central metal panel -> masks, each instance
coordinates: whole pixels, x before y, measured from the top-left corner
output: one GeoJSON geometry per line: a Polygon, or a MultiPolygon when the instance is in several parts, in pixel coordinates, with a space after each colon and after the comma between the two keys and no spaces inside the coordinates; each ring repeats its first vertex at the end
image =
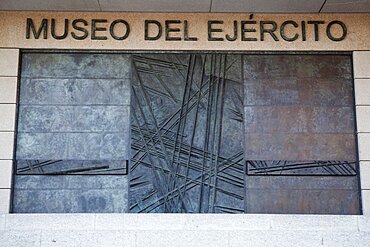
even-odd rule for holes
{"type": "Polygon", "coordinates": [[[241,82],[241,55],[194,55],[173,55],[138,55],[133,57],[132,104],[131,157],[130,212],[172,212],[195,213],[218,213],[222,212],[235,213],[244,212],[244,181],[243,148],[243,86],[241,82]]]}

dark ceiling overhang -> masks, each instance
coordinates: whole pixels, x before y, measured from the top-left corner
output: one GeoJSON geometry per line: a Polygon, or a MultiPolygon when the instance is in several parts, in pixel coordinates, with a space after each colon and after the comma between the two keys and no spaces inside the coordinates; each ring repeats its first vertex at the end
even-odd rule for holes
{"type": "Polygon", "coordinates": [[[15,10],[38,11],[94,11],[151,12],[246,12],[285,13],[297,13],[302,12],[317,13],[340,12],[370,12],[370,0],[0,0],[0,10],[15,10]]]}

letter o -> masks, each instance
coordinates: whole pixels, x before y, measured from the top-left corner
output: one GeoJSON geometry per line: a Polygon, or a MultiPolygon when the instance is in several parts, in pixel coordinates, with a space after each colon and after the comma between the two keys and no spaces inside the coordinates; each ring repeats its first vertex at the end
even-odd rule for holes
{"type": "Polygon", "coordinates": [[[121,19],[117,19],[112,22],[110,26],[110,35],[116,40],[122,40],[126,39],[129,35],[130,31],[130,27],[128,23],[125,20],[121,19]],[[116,24],[121,23],[123,23],[126,28],[126,33],[122,36],[117,36],[114,32],[114,28],[116,24]]]}
{"type": "Polygon", "coordinates": [[[329,39],[333,41],[340,41],[344,40],[347,34],[347,29],[346,25],[343,22],[336,20],[331,22],[327,25],[326,32],[326,33],[329,39]],[[339,25],[342,29],[342,36],[337,38],[332,35],[331,32],[331,27],[334,25],[339,25]]]}

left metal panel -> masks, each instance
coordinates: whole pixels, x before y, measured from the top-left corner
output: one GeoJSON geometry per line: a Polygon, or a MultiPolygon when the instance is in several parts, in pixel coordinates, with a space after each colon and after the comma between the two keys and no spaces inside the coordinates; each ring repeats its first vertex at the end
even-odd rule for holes
{"type": "Polygon", "coordinates": [[[61,53],[23,53],[22,58],[16,152],[16,170],[13,206],[13,212],[36,213],[80,213],[84,212],[99,213],[118,213],[127,211],[128,178],[127,171],[130,143],[130,56],[123,54],[61,53]]]}

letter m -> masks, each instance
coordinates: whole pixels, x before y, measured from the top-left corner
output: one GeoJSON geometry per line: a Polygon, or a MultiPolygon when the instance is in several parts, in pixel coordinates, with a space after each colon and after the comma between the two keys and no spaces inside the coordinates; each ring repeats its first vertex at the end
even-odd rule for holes
{"type": "Polygon", "coordinates": [[[35,26],[32,19],[31,18],[27,18],[26,33],[26,39],[30,39],[30,34],[32,29],[32,32],[35,39],[37,39],[39,38],[41,33],[43,32],[43,38],[46,39],[47,39],[48,19],[42,19],[41,24],[38,29],[37,32],[35,26]]]}

